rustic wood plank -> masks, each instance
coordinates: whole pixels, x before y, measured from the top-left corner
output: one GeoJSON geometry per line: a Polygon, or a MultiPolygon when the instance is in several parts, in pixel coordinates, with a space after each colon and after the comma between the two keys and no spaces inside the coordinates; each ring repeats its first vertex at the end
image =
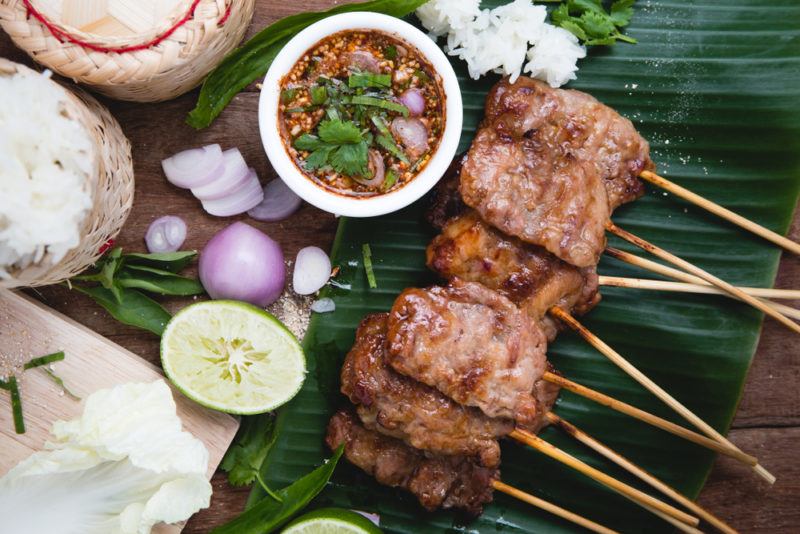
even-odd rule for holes
{"type": "MultiPolygon", "coordinates": [[[[718,462],[701,496],[702,502],[743,532],[794,532],[800,522],[800,468],[796,460],[798,439],[800,435],[800,360],[800,339],[772,321],[767,320],[731,434],[732,440],[747,450],[756,453],[764,465],[780,477],[773,488],[766,487],[747,471],[724,459],[718,462]]],[[[155,217],[167,214],[181,215],[190,223],[187,247],[200,249],[212,234],[233,221],[207,216],[192,196],[167,184],[161,172],[159,160],[181,149],[219,141],[226,149],[237,145],[264,182],[275,177],[261,148],[255,115],[257,107],[257,89],[251,84],[231,105],[210,128],[198,133],[184,124],[185,115],[193,106],[197,91],[169,102],[158,104],[138,104],[104,101],[112,110],[132,142],[137,183],[135,205],[128,223],[119,237],[118,243],[129,249],[142,249],[145,230],[155,217]]],[[[153,335],[117,324],[88,299],[59,286],[37,290],[35,296],[63,313],[154,363],[158,363],[158,341],[153,335]]],[[[325,248],[332,243],[336,222],[333,217],[305,205],[288,223],[260,223],[248,220],[281,243],[287,258],[292,258],[299,248],[313,244],[325,248]]],[[[213,478],[214,494],[211,508],[196,515],[183,531],[190,534],[204,533],[238,515],[243,508],[249,488],[230,488],[223,473],[218,472],[213,478]]],[[[276,0],[258,0],[248,37],[279,18],[301,10],[323,9],[343,2],[332,0],[306,0],[300,4],[276,0]]],[[[776,287],[800,288],[800,257],[783,257],[776,287]]],[[[14,48],[6,34],[0,36],[0,56],[30,64],[27,56],[14,48]]],[[[164,304],[173,310],[185,305],[186,299],[167,299],[164,304]]],[[[791,236],[800,241],[800,218],[796,214],[791,236]]]]}

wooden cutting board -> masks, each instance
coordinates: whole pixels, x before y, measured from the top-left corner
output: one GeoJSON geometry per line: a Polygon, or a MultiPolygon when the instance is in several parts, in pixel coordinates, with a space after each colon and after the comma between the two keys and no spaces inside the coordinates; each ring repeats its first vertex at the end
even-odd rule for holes
{"type": "MultiPolygon", "coordinates": [[[[164,377],[159,368],[68,318],[21,294],[0,289],[0,366],[7,359],[25,362],[34,357],[64,350],[66,359],[53,365],[54,372],[62,378],[70,390],[83,399],[95,391],[128,382],[150,382],[164,377]]],[[[26,433],[18,435],[14,430],[9,394],[0,390],[0,476],[32,453],[42,449],[54,420],[75,418],[82,413],[82,403],[64,395],[42,369],[32,369],[19,374],[26,433]]],[[[228,415],[203,408],[173,388],[173,394],[184,428],[204,443],[209,452],[208,478],[212,476],[238,429],[238,420],[228,415]]],[[[180,532],[182,526],[161,526],[152,529],[157,534],[174,534],[180,532]]],[[[0,367],[0,375],[6,371],[0,367]]]]}

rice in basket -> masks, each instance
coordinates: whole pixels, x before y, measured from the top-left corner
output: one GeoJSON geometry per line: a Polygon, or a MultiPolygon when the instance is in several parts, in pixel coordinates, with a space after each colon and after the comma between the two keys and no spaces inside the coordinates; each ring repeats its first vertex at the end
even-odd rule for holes
{"type": "Polygon", "coordinates": [[[98,173],[96,147],[91,134],[81,122],[69,116],[68,95],[63,88],[49,80],[49,72],[42,74],[25,69],[14,73],[0,72],[0,96],[4,104],[0,109],[0,280],[13,278],[14,272],[35,264],[56,264],[71,250],[79,245],[83,225],[92,208],[98,173]]]}

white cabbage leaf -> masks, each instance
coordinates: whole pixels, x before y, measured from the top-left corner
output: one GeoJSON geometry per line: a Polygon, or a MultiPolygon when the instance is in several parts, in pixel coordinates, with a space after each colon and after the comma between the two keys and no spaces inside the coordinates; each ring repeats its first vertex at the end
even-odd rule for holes
{"type": "Polygon", "coordinates": [[[212,489],[206,477],[208,452],[203,443],[182,429],[170,389],[162,379],[151,383],[133,383],[95,392],[87,398],[82,416],[75,420],[54,422],[52,433],[54,439],[45,445],[46,450],[32,454],[0,479],[0,512],[2,531],[31,534],[148,534],[154,524],[181,522],[209,504],[212,489]]]}

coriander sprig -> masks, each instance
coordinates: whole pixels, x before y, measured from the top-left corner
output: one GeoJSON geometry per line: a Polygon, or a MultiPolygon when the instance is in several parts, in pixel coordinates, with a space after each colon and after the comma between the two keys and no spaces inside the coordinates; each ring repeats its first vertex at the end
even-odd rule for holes
{"type": "Polygon", "coordinates": [[[568,0],[556,8],[551,14],[551,22],[571,32],[587,46],[600,45],[610,45],[619,40],[629,43],[637,43],[636,39],[622,34],[620,30],[629,24],[633,14],[633,5],[636,0],[615,0],[607,11],[601,0],[568,0]]]}

